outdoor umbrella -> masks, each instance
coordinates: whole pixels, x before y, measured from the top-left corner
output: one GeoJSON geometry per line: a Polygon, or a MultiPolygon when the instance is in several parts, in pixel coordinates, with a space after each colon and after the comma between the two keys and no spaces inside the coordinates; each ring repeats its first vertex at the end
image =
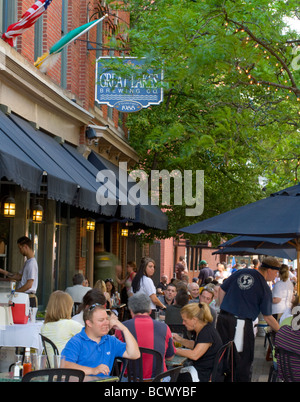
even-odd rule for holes
{"type": "MultiPolygon", "coordinates": [[[[180,232],[193,234],[216,233],[226,233],[243,235],[272,237],[293,238],[297,252],[297,262],[298,272],[300,275],[300,184],[288,188],[272,194],[268,197],[263,199],[196,223],[178,230],[180,232]]],[[[298,293],[300,288],[298,279],[298,293]]]]}
{"type": "Polygon", "coordinates": [[[256,236],[245,236],[241,235],[233,238],[219,245],[218,248],[230,247],[241,248],[252,248],[256,250],[261,248],[268,249],[291,249],[296,250],[296,243],[294,238],[289,238],[256,236]]]}
{"type": "Polygon", "coordinates": [[[220,254],[237,255],[241,256],[256,255],[265,255],[292,260],[297,259],[297,251],[294,249],[287,249],[281,248],[283,249],[269,248],[261,248],[257,249],[252,247],[224,247],[212,253],[213,255],[220,254]]]}
{"type": "Polygon", "coordinates": [[[221,254],[244,255],[251,255],[255,254],[262,255],[268,255],[293,260],[297,258],[296,245],[293,238],[276,238],[272,237],[252,236],[243,236],[241,235],[222,243],[218,247],[220,250],[212,254],[221,254]]]}

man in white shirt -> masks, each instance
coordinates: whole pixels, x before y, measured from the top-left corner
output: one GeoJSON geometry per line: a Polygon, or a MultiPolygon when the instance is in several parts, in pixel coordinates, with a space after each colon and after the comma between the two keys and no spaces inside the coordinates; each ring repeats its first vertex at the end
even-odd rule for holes
{"type": "Polygon", "coordinates": [[[73,286],[69,287],[66,288],[65,292],[69,294],[72,298],[75,303],[82,303],[82,300],[86,293],[90,290],[91,290],[91,287],[85,286],[85,278],[82,273],[78,273],[73,276],[72,282],[73,280],[73,286]]]}
{"type": "Polygon", "coordinates": [[[20,252],[26,259],[25,263],[22,270],[18,273],[13,273],[0,269],[0,272],[6,275],[13,280],[19,281],[16,291],[21,292],[27,293],[29,296],[30,307],[38,307],[38,303],[36,295],[38,284],[38,267],[37,262],[34,256],[34,252],[32,242],[27,236],[23,236],[17,240],[17,244],[20,252]]]}

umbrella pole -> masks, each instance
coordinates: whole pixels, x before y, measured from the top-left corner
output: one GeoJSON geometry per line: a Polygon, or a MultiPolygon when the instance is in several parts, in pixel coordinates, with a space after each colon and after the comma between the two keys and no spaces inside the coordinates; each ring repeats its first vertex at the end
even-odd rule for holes
{"type": "Polygon", "coordinates": [[[297,294],[300,295],[300,273],[299,275],[300,271],[300,246],[297,240],[297,294]]]}

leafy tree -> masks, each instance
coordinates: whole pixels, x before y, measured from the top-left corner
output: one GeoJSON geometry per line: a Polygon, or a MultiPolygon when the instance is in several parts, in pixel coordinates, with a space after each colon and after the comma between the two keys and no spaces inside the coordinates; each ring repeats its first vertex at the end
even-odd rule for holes
{"type": "Polygon", "coordinates": [[[185,206],[172,205],[166,207],[170,223],[168,232],[159,233],[155,231],[149,235],[164,237],[175,236],[177,229],[267,196],[271,192],[298,182],[300,158],[299,126],[300,122],[300,54],[298,57],[298,34],[290,28],[286,18],[294,18],[299,21],[300,8],[298,1],[236,0],[167,0],[126,0],[121,4],[110,3],[113,9],[123,8],[131,13],[131,25],[128,33],[131,56],[145,57],[145,65],[164,69],[164,99],[163,103],[128,116],[127,124],[130,130],[130,142],[140,155],[141,166],[149,172],[154,169],[205,171],[204,213],[200,216],[190,217],[185,216],[185,206]],[[269,179],[265,186],[259,185],[259,176],[269,179]]]}

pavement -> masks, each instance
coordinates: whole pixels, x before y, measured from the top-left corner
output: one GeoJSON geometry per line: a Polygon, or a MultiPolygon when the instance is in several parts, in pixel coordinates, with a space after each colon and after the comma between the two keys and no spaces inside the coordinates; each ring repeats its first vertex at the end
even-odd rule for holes
{"type": "Polygon", "coordinates": [[[268,376],[270,368],[272,363],[271,362],[266,360],[267,348],[267,347],[268,346],[264,347],[264,343],[265,339],[263,336],[256,336],[255,341],[255,349],[253,366],[252,377],[252,381],[250,382],[268,382],[268,376]]]}

